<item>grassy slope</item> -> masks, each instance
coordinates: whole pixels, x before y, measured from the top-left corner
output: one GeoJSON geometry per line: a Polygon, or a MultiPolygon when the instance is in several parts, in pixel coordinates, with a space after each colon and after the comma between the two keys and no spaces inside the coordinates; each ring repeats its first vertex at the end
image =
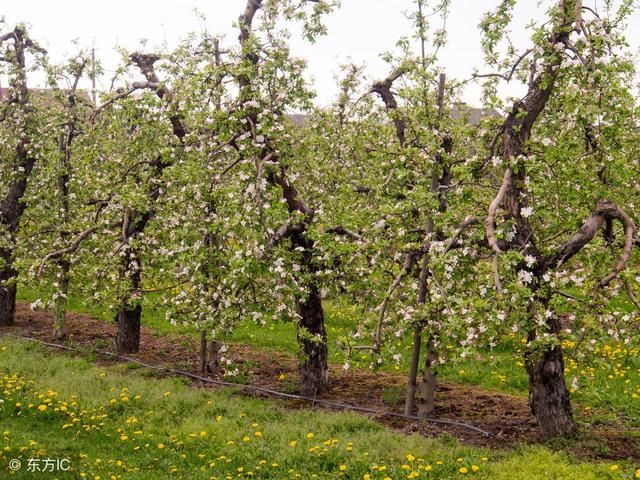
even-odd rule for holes
{"type": "Polygon", "coordinates": [[[277,402],[246,398],[231,390],[215,391],[196,390],[175,379],[156,379],[145,370],[128,370],[122,365],[110,367],[94,366],[83,359],[52,352],[28,342],[0,337],[0,428],[3,432],[3,449],[0,455],[0,477],[31,479],[38,475],[24,470],[27,458],[69,458],[74,469],[66,474],[40,474],[39,478],[140,479],[212,479],[240,478],[285,479],[291,478],[360,479],[409,478],[412,471],[420,475],[414,478],[567,479],[607,479],[632,478],[635,474],[629,464],[613,471],[611,465],[580,463],[542,447],[524,447],[505,452],[492,452],[460,445],[449,439],[428,439],[398,434],[355,414],[332,414],[307,410],[295,411],[277,402]],[[21,458],[24,467],[15,474],[6,469],[11,458],[21,458]],[[469,470],[465,475],[458,470],[463,467],[469,470]],[[48,405],[44,411],[37,410],[40,405],[48,405]],[[480,468],[476,473],[472,471],[473,464],[480,468]]]}

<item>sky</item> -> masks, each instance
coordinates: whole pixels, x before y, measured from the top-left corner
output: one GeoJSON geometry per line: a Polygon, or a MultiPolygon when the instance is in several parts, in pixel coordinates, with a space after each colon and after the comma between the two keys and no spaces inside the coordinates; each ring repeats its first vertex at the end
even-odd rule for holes
{"type": "MultiPolygon", "coordinates": [[[[0,17],[5,16],[5,29],[24,21],[31,29],[31,36],[45,47],[54,61],[61,60],[67,54],[76,51],[72,41],[83,47],[95,46],[96,54],[106,68],[105,78],[99,79],[98,87],[108,88],[109,71],[115,69],[119,58],[114,49],[116,45],[132,50],[139,48],[141,39],[147,39],[146,49],[172,47],[189,32],[202,31],[225,34],[231,42],[238,35],[231,25],[243,10],[246,0],[116,0],[93,2],[82,0],[23,0],[19,2],[0,2],[0,17]]],[[[367,65],[366,76],[371,79],[386,78],[388,66],[379,58],[381,53],[395,50],[399,38],[412,35],[411,24],[405,14],[412,11],[413,0],[342,0],[342,6],[326,18],[328,34],[312,46],[293,34],[291,44],[293,54],[308,61],[308,76],[318,93],[317,102],[324,106],[333,100],[337,91],[335,77],[339,72],[339,65],[349,62],[367,65]]],[[[495,7],[500,0],[452,0],[452,7],[447,19],[448,43],[440,52],[440,68],[451,78],[468,79],[476,69],[484,73],[478,23],[483,13],[495,7]]],[[[523,51],[529,46],[526,24],[532,19],[542,19],[551,0],[519,0],[515,10],[512,37],[515,45],[523,51]]],[[[480,105],[480,88],[470,84],[462,98],[472,105],[480,105]]],[[[634,53],[640,53],[640,28],[628,28],[628,38],[634,53]]],[[[585,0],[585,5],[602,7],[604,0],[585,0]]],[[[636,12],[630,22],[631,26],[640,24],[640,12],[636,12]]]]}

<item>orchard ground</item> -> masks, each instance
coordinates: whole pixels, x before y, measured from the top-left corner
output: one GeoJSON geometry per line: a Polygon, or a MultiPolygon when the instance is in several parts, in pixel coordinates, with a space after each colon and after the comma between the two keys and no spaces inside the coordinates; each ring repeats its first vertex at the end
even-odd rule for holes
{"type": "MultiPolygon", "coordinates": [[[[569,357],[567,364],[569,382],[573,372],[589,379],[572,394],[581,433],[574,439],[542,444],[526,405],[526,379],[520,366],[520,339],[507,339],[498,349],[442,369],[437,402],[439,416],[469,423],[490,431],[488,439],[465,429],[385,417],[383,411],[402,411],[405,364],[370,372],[366,355],[361,366],[343,370],[341,354],[334,344],[330,400],[375,408],[382,413],[366,418],[360,414],[310,411],[308,403],[255,399],[237,389],[209,388],[178,378],[169,378],[127,362],[106,361],[99,352],[111,350],[115,328],[104,312],[84,308],[86,312],[69,315],[70,344],[84,353],[72,356],[11,337],[2,337],[0,351],[2,387],[3,472],[11,473],[7,463],[14,458],[70,458],[73,468],[66,478],[344,478],[348,479],[423,478],[635,478],[640,464],[640,370],[638,351],[613,344],[594,346],[591,361],[579,365],[569,357]]],[[[290,323],[260,329],[247,323],[230,344],[228,354],[240,371],[236,381],[292,393],[297,389],[296,336],[290,323]]],[[[151,364],[196,371],[198,363],[196,334],[166,324],[157,311],[146,319],[151,326],[143,329],[140,359],[151,364]]],[[[50,340],[51,314],[31,311],[28,304],[19,304],[16,324],[1,333],[50,340]]],[[[331,337],[339,339],[350,323],[346,306],[330,302],[328,324],[331,337]]],[[[33,478],[25,470],[12,473],[12,478],[33,478]]]]}

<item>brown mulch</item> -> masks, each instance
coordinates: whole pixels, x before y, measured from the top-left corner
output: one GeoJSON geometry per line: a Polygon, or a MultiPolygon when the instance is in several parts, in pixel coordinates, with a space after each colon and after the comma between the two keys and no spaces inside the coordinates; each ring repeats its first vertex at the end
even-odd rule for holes
{"type": "MultiPolygon", "coordinates": [[[[353,369],[345,371],[339,365],[332,365],[330,371],[330,392],[321,399],[371,409],[381,413],[367,413],[370,418],[399,431],[435,437],[445,433],[467,444],[495,448],[507,448],[519,444],[530,444],[542,442],[535,420],[531,415],[525,398],[482,389],[476,386],[443,382],[438,387],[436,402],[436,417],[474,425],[490,433],[488,437],[466,428],[388,416],[384,412],[403,413],[405,377],[394,373],[353,369]]],[[[249,365],[251,385],[294,394],[299,365],[295,356],[287,352],[254,348],[249,345],[231,344],[225,355],[235,363],[249,365]]],[[[179,369],[198,374],[199,360],[199,340],[193,336],[181,334],[163,334],[142,326],[140,353],[128,356],[148,364],[179,369]]],[[[585,428],[575,440],[562,447],[583,458],[615,460],[620,459],[640,460],[640,446],[637,441],[638,431],[632,432],[623,426],[607,426],[585,428]]],[[[116,330],[115,323],[98,320],[87,315],[69,312],[67,322],[69,337],[66,343],[77,348],[101,352],[112,351],[116,330]]],[[[13,326],[0,328],[0,333],[8,333],[51,342],[52,322],[51,313],[31,310],[27,304],[18,303],[16,311],[16,321],[13,326]]],[[[309,408],[308,402],[294,402],[296,408],[309,408]]],[[[198,382],[198,386],[219,387],[198,382]]]]}

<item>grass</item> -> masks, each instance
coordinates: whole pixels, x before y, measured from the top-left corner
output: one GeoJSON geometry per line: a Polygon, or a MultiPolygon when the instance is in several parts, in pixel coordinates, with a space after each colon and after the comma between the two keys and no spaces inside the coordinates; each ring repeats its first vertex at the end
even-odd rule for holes
{"type": "MultiPolygon", "coordinates": [[[[579,347],[585,357],[573,359],[568,353],[566,360],[566,375],[568,385],[577,380],[577,387],[572,392],[572,399],[586,407],[589,416],[609,420],[618,419],[628,426],[640,427],[640,348],[600,342],[595,345],[585,343],[579,347]]],[[[522,356],[522,340],[512,335],[492,350],[483,351],[473,358],[460,359],[440,367],[438,372],[441,380],[472,384],[490,390],[525,396],[528,392],[528,382],[522,356]]],[[[261,349],[270,349],[297,353],[298,349],[295,326],[290,322],[275,322],[262,326],[250,321],[240,322],[229,341],[231,343],[248,344],[261,349]]],[[[340,338],[345,336],[351,331],[359,314],[354,307],[338,299],[324,301],[329,344],[330,360],[341,365],[345,360],[345,355],[339,344],[340,338]]],[[[147,297],[142,320],[144,325],[151,327],[157,334],[178,333],[196,335],[195,331],[182,325],[172,325],[165,320],[165,313],[152,296],[147,297]]],[[[102,307],[86,302],[74,295],[72,291],[69,297],[69,310],[84,313],[110,322],[113,318],[113,313],[102,307]]],[[[411,339],[405,338],[402,345],[405,354],[398,365],[384,364],[381,369],[407,373],[411,339]]],[[[33,301],[38,297],[37,292],[24,285],[19,285],[19,298],[24,301],[33,301]]],[[[364,352],[357,355],[354,362],[356,367],[366,368],[371,361],[370,355],[364,352]]],[[[570,343],[564,346],[567,353],[571,352],[574,345],[570,343]]]]}
{"type": "Polygon", "coordinates": [[[175,378],[158,378],[143,369],[129,369],[126,364],[97,366],[82,358],[50,351],[32,343],[3,336],[0,340],[0,417],[3,442],[0,458],[0,477],[20,479],[44,478],[110,480],[177,478],[182,479],[368,479],[374,480],[414,478],[427,479],[613,479],[632,478],[637,474],[631,464],[582,463],[544,446],[516,448],[508,451],[491,451],[462,445],[449,438],[429,439],[396,433],[355,414],[294,410],[279,402],[248,398],[232,390],[198,390],[175,378]],[[71,470],[50,475],[27,472],[28,458],[69,458],[71,470]],[[16,472],[8,469],[9,461],[18,458],[24,466],[16,472]]]}

